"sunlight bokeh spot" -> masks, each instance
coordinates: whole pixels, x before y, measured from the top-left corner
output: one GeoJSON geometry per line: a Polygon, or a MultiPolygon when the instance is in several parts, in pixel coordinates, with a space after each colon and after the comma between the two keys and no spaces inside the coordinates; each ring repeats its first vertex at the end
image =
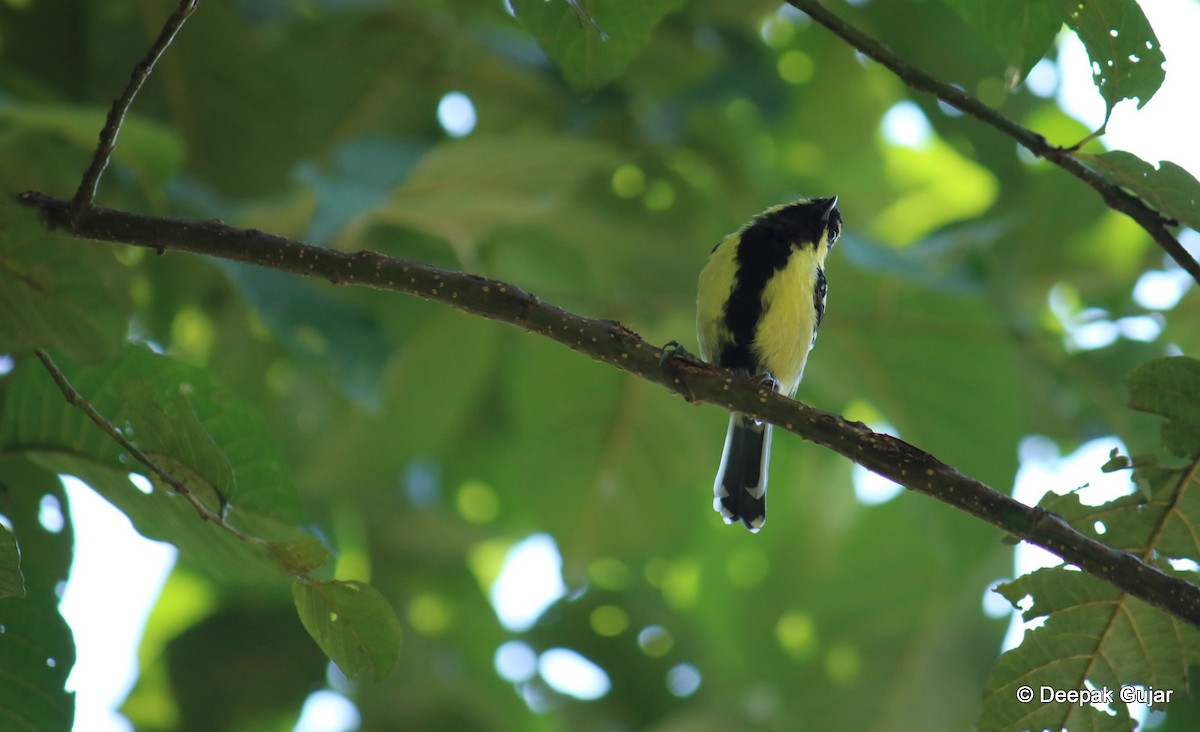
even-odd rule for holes
{"type": "Polygon", "coordinates": [[[749,588],[757,586],[765,579],[770,567],[766,554],[759,549],[747,547],[734,551],[729,557],[726,563],[727,571],[731,582],[739,587],[749,588]]]}
{"type": "Polygon", "coordinates": [[[512,545],[503,540],[498,539],[480,542],[471,546],[467,553],[467,565],[484,591],[489,593],[504,566],[507,554],[512,545]]]}
{"type": "Polygon", "coordinates": [[[673,186],[665,180],[657,179],[650,183],[642,199],[644,207],[652,211],[664,211],[672,207],[675,201],[675,191],[673,186]]]}
{"type": "Polygon", "coordinates": [[[671,563],[663,578],[662,585],[662,592],[665,600],[674,610],[682,612],[694,607],[699,595],[702,565],[693,558],[682,558],[671,563]]]}
{"type": "Polygon", "coordinates": [[[561,576],[562,560],[554,540],[548,534],[534,534],[511,548],[508,552],[501,570],[491,590],[491,599],[495,610],[501,622],[507,629],[520,632],[531,628],[548,606],[565,594],[566,589],[561,576]]]}
{"type": "Polygon", "coordinates": [[[47,494],[42,496],[39,503],[38,520],[40,525],[47,531],[53,534],[59,534],[65,526],[65,519],[62,505],[54,495],[47,494]]]}
{"type": "Polygon", "coordinates": [[[841,643],[831,647],[825,656],[825,672],[833,682],[843,685],[855,682],[859,677],[861,670],[861,657],[859,651],[852,645],[841,643]]]}
{"type": "Polygon", "coordinates": [[[355,705],[346,696],[330,690],[320,690],[310,694],[303,705],[300,717],[293,732],[348,732],[359,729],[361,722],[361,717],[355,705]]]}
{"type": "Polygon", "coordinates": [[[767,46],[773,48],[781,48],[791,42],[795,35],[795,26],[779,13],[772,13],[764,18],[759,27],[759,36],[767,46]]]}
{"type": "Polygon", "coordinates": [[[460,515],[467,521],[474,524],[488,524],[496,518],[499,508],[499,500],[495,492],[487,485],[478,481],[468,481],[459,488],[456,498],[456,506],[460,515]]]}
{"type": "Polygon", "coordinates": [[[600,558],[595,560],[589,565],[588,572],[589,580],[597,586],[603,589],[615,591],[621,591],[628,588],[630,581],[630,572],[624,563],[614,558],[600,558]]]}
{"type": "Polygon", "coordinates": [[[531,647],[526,643],[521,641],[511,640],[500,645],[497,649],[494,656],[494,667],[499,676],[509,682],[517,683],[528,681],[536,673],[537,665],[537,656],[531,647]]]}
{"type": "Polygon", "coordinates": [[[643,570],[644,576],[648,584],[656,588],[661,588],[665,578],[670,568],[670,563],[666,559],[659,557],[648,560],[643,570]]]}
{"type": "Polygon", "coordinates": [[[438,502],[440,491],[440,472],[437,464],[430,460],[418,458],[411,461],[406,468],[402,480],[403,491],[408,499],[415,505],[429,507],[438,502]]]}
{"type": "Polygon", "coordinates": [[[637,640],[639,646],[646,655],[652,657],[661,657],[670,651],[674,644],[674,639],[670,632],[659,625],[651,625],[641,630],[638,635],[637,640]]]}
{"type": "Polygon", "coordinates": [[[614,637],[622,633],[629,627],[630,621],[626,612],[620,607],[613,605],[604,605],[593,610],[590,616],[590,623],[593,630],[599,635],[606,637],[614,637]]]}
{"type": "Polygon", "coordinates": [[[198,363],[206,362],[216,335],[213,323],[203,311],[194,307],[187,307],[179,310],[171,323],[171,349],[189,360],[198,363]]]}
{"type": "Polygon", "coordinates": [[[452,137],[462,137],[471,133],[477,125],[477,115],[474,104],[466,94],[455,90],[444,95],[439,102],[437,110],[437,118],[444,131],[452,137]]]}
{"type": "Polygon", "coordinates": [[[621,198],[635,198],[643,194],[646,188],[646,175],[637,165],[627,163],[620,166],[613,172],[611,183],[614,194],[621,198]]]}
{"type": "Polygon", "coordinates": [[[592,700],[600,698],[607,694],[611,687],[610,679],[605,671],[593,662],[575,651],[564,648],[553,648],[542,653],[538,660],[538,671],[549,686],[560,693],[582,700],[592,700]]]}
{"type": "Polygon", "coordinates": [[[815,69],[814,61],[809,55],[797,49],[785,51],[779,58],[777,64],[777,70],[780,76],[785,82],[795,85],[803,85],[812,79],[815,69]]]}
{"type": "Polygon", "coordinates": [[[421,593],[412,599],[408,606],[407,615],[410,623],[416,631],[425,635],[434,636],[443,634],[451,624],[452,618],[452,607],[448,602],[438,595],[433,593],[421,593]]]}
{"type": "Polygon", "coordinates": [[[817,641],[815,625],[812,619],[808,614],[792,611],[781,616],[776,625],[776,637],[781,647],[793,658],[799,660],[806,660],[812,658],[816,651],[817,641]]]}
{"type": "Polygon", "coordinates": [[[153,482],[147,477],[139,473],[128,473],[128,480],[142,493],[146,495],[152,494],[154,490],[153,482]]]}
{"type": "Polygon", "coordinates": [[[1190,276],[1183,269],[1171,269],[1169,270],[1148,270],[1141,275],[1135,285],[1133,292],[1134,299],[1141,307],[1152,310],[1166,311],[1174,308],[1193,284],[1190,276]]]}
{"type": "Polygon", "coordinates": [[[929,142],[933,134],[932,126],[922,110],[914,102],[906,100],[896,103],[882,117],[880,130],[884,140],[893,145],[916,148],[922,147],[929,142]]]}
{"type": "Polygon", "coordinates": [[[683,698],[693,695],[699,688],[702,681],[702,676],[699,670],[694,665],[687,663],[680,663],[668,670],[666,681],[669,692],[676,697],[683,698]]]}

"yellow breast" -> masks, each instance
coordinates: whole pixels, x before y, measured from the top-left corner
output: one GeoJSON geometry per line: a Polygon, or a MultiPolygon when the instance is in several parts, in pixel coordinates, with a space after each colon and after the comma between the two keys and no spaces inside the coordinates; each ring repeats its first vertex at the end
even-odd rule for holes
{"type": "Polygon", "coordinates": [[[759,361],[779,382],[783,393],[792,395],[798,387],[817,326],[814,296],[817,267],[823,266],[826,247],[797,249],[793,251],[785,268],[774,275],[768,282],[763,294],[764,314],[756,330],[752,349],[759,361]]]}

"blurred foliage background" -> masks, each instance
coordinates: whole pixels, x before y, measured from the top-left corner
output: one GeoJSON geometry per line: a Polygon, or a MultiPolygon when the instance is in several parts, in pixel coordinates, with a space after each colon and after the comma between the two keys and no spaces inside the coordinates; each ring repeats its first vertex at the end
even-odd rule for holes
{"type": "MultiPolygon", "coordinates": [[[[871,503],[857,498],[850,462],[784,433],[775,438],[770,520],[760,536],[723,526],[709,504],[726,418],[530,334],[399,295],[339,287],[233,264],[46,237],[30,213],[3,202],[0,236],[5,261],[54,275],[60,310],[40,311],[58,342],[22,340],[23,327],[0,328],[18,365],[0,384],[8,401],[28,348],[45,345],[83,362],[117,358],[126,339],[151,345],[210,379],[250,409],[295,488],[304,524],[334,550],[336,578],[369,581],[398,613],[400,662],[384,681],[340,679],[299,625],[285,581],[261,573],[226,571],[202,541],[183,552],[145,632],[141,679],[123,710],[139,730],[290,730],[307,695],[329,684],[355,701],[365,730],[474,729],[968,729],[1009,620],[985,615],[982,600],[996,580],[1012,577],[1012,550],[992,528],[918,495],[871,503]],[[525,631],[502,625],[488,596],[509,549],[532,535],[548,535],[561,558],[566,593],[525,631]],[[556,689],[527,662],[550,649],[571,649],[602,668],[612,688],[585,700],[556,689]]],[[[553,3],[513,2],[526,27],[498,0],[206,0],[170,49],[137,102],[99,196],[101,205],[164,215],[214,218],[349,251],[368,249],[507,280],[580,314],[619,319],[652,341],[693,343],[695,279],[712,245],[762,208],[799,196],[839,194],[847,232],[829,261],[829,311],[798,398],[895,433],[1002,491],[1012,489],[1022,437],[1046,435],[1065,453],[1093,437],[1118,434],[1134,453],[1157,445],[1157,424],[1127,412],[1120,380],[1133,366],[1174,349],[1195,352],[1195,288],[1169,313],[1150,311],[1131,296],[1143,273],[1168,267],[1148,236],[1068,175],[1021,154],[1011,140],[918,94],[797,12],[773,2],[620,2],[595,18],[612,43],[582,77],[567,78],[540,47],[597,31],[583,18],[550,34],[536,17],[553,3]],[[887,114],[917,121],[913,139],[884,135],[887,114]],[[1076,326],[1109,323],[1112,337],[1080,343],[1076,326]]],[[[106,109],[174,3],[157,0],[7,0],[0,3],[0,186],[69,196],[87,162],[106,109]]],[[[907,58],[1062,145],[1089,134],[1047,95],[1005,86],[1006,61],[945,3],[884,1],[830,5],[907,58]]],[[[70,538],[24,546],[31,594],[41,577],[64,578],[70,538]]],[[[6,484],[34,469],[5,462],[6,484]]],[[[21,479],[53,487],[51,473],[21,479]]]]}

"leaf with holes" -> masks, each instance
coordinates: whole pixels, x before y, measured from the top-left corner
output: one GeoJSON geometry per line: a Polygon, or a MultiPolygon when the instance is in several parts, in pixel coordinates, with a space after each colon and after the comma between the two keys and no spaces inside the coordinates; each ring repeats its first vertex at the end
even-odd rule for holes
{"type": "Polygon", "coordinates": [[[1109,114],[1117,103],[1125,99],[1137,98],[1139,110],[1156,93],[1165,78],[1164,57],[1157,37],[1136,0],[1058,0],[1063,20],[1075,31],[1084,45],[1092,62],[1094,82],[1106,102],[1109,114]]]}
{"type": "Polygon", "coordinates": [[[369,670],[378,681],[389,675],[397,660],[400,641],[400,626],[391,608],[375,588],[363,583],[354,581],[298,581],[293,582],[293,596],[299,616],[305,628],[321,648],[339,667],[348,678],[353,678],[369,670]]]}
{"type": "Polygon", "coordinates": [[[1144,200],[1147,204],[1162,214],[1194,229],[1200,229],[1200,182],[1188,171],[1170,161],[1161,161],[1158,168],[1130,153],[1123,151],[1113,151],[1101,154],[1078,154],[1078,158],[1113,182],[1127,189],[1144,200]]]}
{"type": "MultiPolygon", "coordinates": [[[[1091,576],[1061,568],[1037,570],[997,589],[1015,605],[1027,595],[1034,599],[1024,616],[1027,621],[1047,615],[1046,624],[1028,632],[1020,646],[1004,654],[994,668],[985,691],[979,729],[1133,729],[1127,708],[1119,699],[1110,704],[1116,717],[1077,703],[1017,703],[1015,694],[1020,687],[1068,689],[1117,689],[1124,684],[1182,691],[1187,688],[1187,667],[1200,660],[1200,630],[1091,576]]],[[[1170,571],[1168,559],[1200,560],[1200,540],[1192,528],[1200,523],[1200,459],[1183,465],[1149,465],[1134,471],[1142,490],[1095,507],[1083,504],[1076,493],[1046,495],[1038,505],[1063,517],[1077,530],[1170,571]]],[[[1165,416],[1164,443],[1175,455],[1200,455],[1200,434],[1193,426],[1200,423],[1200,361],[1181,357],[1148,361],[1125,378],[1132,408],[1165,416]]],[[[1194,582],[1195,573],[1179,573],[1194,582]]]]}
{"type": "Polygon", "coordinates": [[[1017,689],[1030,686],[1038,695],[1043,686],[1061,690],[1108,689],[1115,694],[1122,685],[1140,685],[1184,693],[1187,667],[1200,659],[1200,633],[1195,628],[1083,572],[1054,568],[1038,570],[996,589],[1015,605],[1028,594],[1034,598],[1033,606],[1023,614],[1026,621],[1046,616],[1045,625],[1027,632],[1020,646],[1004,654],[994,668],[985,690],[982,710],[977,723],[979,730],[1075,729],[1130,730],[1134,727],[1126,705],[1116,697],[1107,705],[1115,711],[1115,716],[1079,703],[1043,701],[1036,695],[1030,704],[1017,701],[1017,689]]]}

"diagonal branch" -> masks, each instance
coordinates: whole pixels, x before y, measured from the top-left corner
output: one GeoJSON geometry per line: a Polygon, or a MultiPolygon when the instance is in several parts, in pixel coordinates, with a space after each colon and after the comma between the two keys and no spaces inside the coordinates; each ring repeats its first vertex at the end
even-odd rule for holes
{"type": "Polygon", "coordinates": [[[99,137],[99,141],[89,165],[85,171],[72,201],[73,210],[80,211],[93,205],[100,180],[112,156],[124,119],[136,96],[153,70],[155,65],[169,46],[184,23],[197,7],[199,0],[180,0],[179,7],[168,17],[159,35],[146,54],[133,70],[129,81],[122,93],[113,103],[99,137]]]}
{"type": "Polygon", "coordinates": [[[82,410],[91,421],[131,456],[148,469],[150,474],[168,485],[194,508],[200,518],[228,530],[241,539],[250,542],[262,542],[246,535],[229,525],[219,513],[215,512],[206,505],[184,484],[159,465],[143,451],[134,444],[78,391],[45,350],[38,349],[35,354],[62,393],[69,404],[82,410]]]}
{"type": "Polygon", "coordinates": [[[826,9],[818,0],[785,0],[792,6],[804,12],[860,52],[887,68],[914,90],[927,93],[1009,136],[1032,153],[1052,163],[1079,179],[1099,193],[1109,207],[1127,215],[1140,225],[1171,258],[1200,285],[1200,263],[1192,257],[1168,228],[1171,222],[1138,198],[1082,163],[1074,155],[1074,149],[1051,145],[1044,137],[1022,126],[960,88],[939,80],[900,57],[888,47],[826,9]]]}
{"type": "Polygon", "coordinates": [[[908,443],[762,388],[756,381],[681,355],[666,354],[617,321],[586,318],[545,302],[521,288],[500,281],[364,251],[349,253],[317,247],[295,240],[212,221],[192,221],[136,214],[94,207],[72,215],[71,203],[29,191],[18,198],[19,202],[39,210],[47,225],[81,238],[147,247],[159,251],[186,251],[321,279],[340,285],[364,286],[416,295],[484,317],[503,321],[552,339],[586,355],[681,394],[689,400],[753,414],[835,452],[914,491],[928,495],[1060,556],[1065,561],[1200,628],[1200,587],[1171,576],[1130,553],[1108,547],[1074,530],[1057,514],[1023,504],[964,474],[908,443]]]}

